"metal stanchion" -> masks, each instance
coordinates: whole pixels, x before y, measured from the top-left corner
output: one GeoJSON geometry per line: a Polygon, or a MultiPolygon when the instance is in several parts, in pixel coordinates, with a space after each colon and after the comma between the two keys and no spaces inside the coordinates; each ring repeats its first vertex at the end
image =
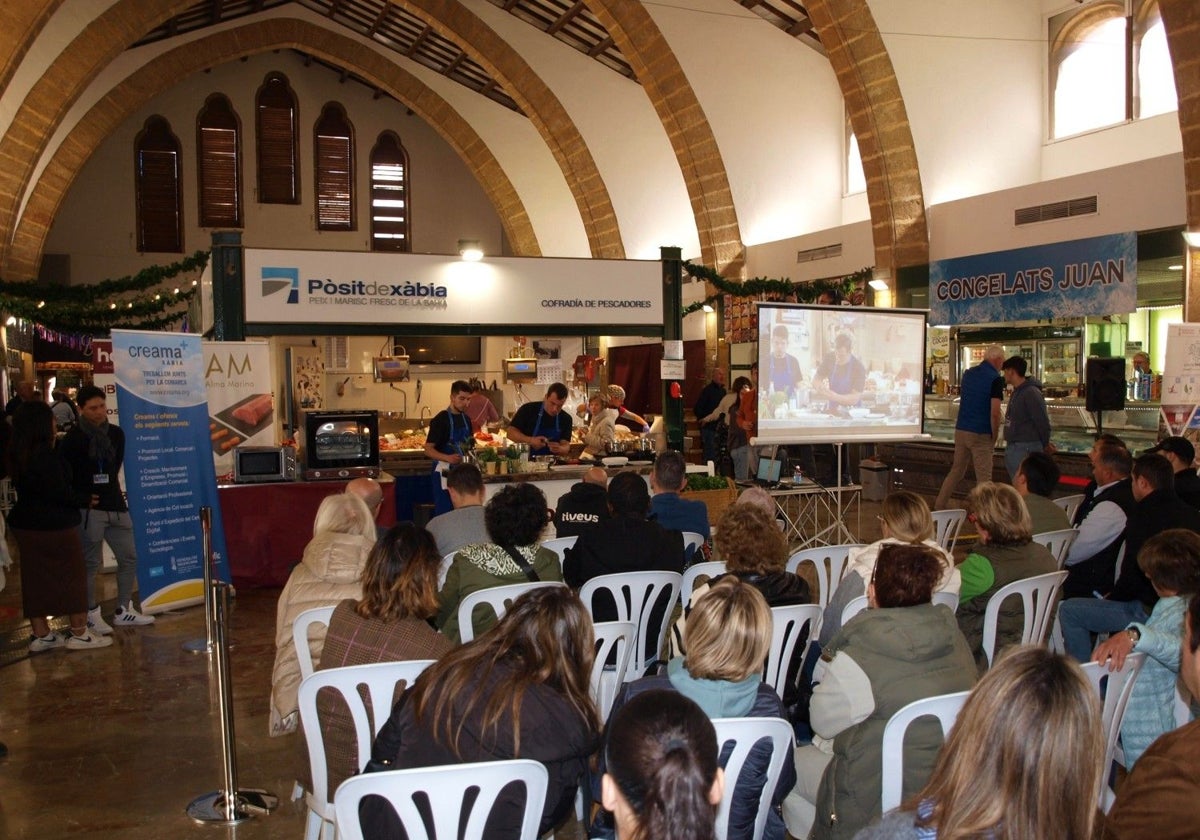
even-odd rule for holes
{"type": "Polygon", "coordinates": [[[213,588],[211,526],[211,507],[203,506],[199,512],[201,524],[203,569],[203,588],[205,615],[206,638],[189,640],[183,643],[183,649],[193,653],[213,654],[214,649],[213,588]]]}
{"type": "Polygon", "coordinates": [[[237,824],[257,815],[269,813],[277,807],[279,798],[264,790],[238,788],[228,639],[226,622],[230,596],[228,584],[218,581],[213,584],[213,592],[210,598],[213,607],[209,612],[213,630],[222,742],[223,772],[224,788],[201,796],[191,802],[187,808],[188,816],[200,823],[237,824]]]}

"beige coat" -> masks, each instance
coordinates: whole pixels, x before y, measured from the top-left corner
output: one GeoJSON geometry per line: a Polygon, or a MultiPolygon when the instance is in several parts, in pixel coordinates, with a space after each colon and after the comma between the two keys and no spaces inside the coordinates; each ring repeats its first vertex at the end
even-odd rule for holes
{"type": "MultiPolygon", "coordinates": [[[[270,716],[270,735],[275,736],[295,732],[298,722],[298,690],[301,678],[297,652],[292,640],[292,623],[306,609],[324,606],[334,606],[343,600],[361,598],[361,573],[373,543],[361,536],[336,533],[325,533],[314,537],[306,547],[301,562],[292,572],[278,602],[275,640],[276,654],[273,671],[270,716]]],[[[324,644],[325,626],[317,625],[310,630],[309,653],[314,662],[319,661],[324,644]]]]}

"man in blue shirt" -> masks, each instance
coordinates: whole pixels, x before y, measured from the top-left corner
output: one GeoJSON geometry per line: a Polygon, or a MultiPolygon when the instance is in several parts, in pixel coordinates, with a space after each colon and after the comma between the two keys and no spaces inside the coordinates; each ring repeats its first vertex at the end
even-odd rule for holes
{"type": "Polygon", "coordinates": [[[659,454],[650,478],[650,484],[653,495],[651,502],[651,517],[665,529],[698,533],[707,541],[710,537],[710,530],[707,507],[702,501],[683,499],[679,494],[686,484],[686,463],[682,454],[672,449],[659,454]]]}
{"type": "Polygon", "coordinates": [[[965,372],[961,381],[959,411],[955,429],[953,462],[937,496],[934,509],[947,509],[952,494],[960,481],[965,477],[968,466],[973,464],[976,483],[991,480],[993,451],[1001,426],[1001,405],[1005,381],[999,372],[1004,360],[1003,349],[996,345],[990,345],[985,351],[983,361],[965,372]]]}

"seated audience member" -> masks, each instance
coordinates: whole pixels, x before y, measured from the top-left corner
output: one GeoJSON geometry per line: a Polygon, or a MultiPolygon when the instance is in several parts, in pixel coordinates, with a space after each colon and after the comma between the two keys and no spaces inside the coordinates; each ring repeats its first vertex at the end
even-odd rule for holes
{"type": "Polygon", "coordinates": [[[1095,794],[1100,781],[1105,748],[1097,693],[1074,662],[1041,646],[1028,645],[1010,649],[980,681],[968,698],[939,754],[928,783],[897,810],[857,835],[857,840],[921,840],[925,838],[988,838],[992,840],[1030,840],[1038,838],[1061,840],[1090,840],[1097,817],[1095,794]]]}
{"type": "Polygon", "coordinates": [[[766,489],[758,486],[744,488],[738,496],[735,504],[741,504],[757,506],[773,518],[777,517],[778,509],[774,500],[766,489]]]}
{"type": "MultiPolygon", "coordinates": [[[[396,704],[372,747],[373,767],[400,769],[522,758],[540,761],[548,770],[549,782],[538,835],[554,830],[569,814],[589,757],[596,749],[601,722],[588,690],[594,654],[592,623],[578,597],[562,586],[532,590],[514,601],[503,618],[479,638],[449,653],[424,672],[396,704]]],[[[501,794],[487,821],[482,835],[490,840],[519,839],[523,794],[501,794]]],[[[366,837],[399,837],[389,807],[369,798],[361,810],[366,837]]]]}
{"type": "Polygon", "coordinates": [[[1097,646],[1092,658],[1095,662],[1108,663],[1110,670],[1119,669],[1131,652],[1146,653],[1146,659],[1136,679],[1122,723],[1121,739],[1126,769],[1131,769],[1144,751],[1154,740],[1175,727],[1175,687],[1179,673],[1180,639],[1188,600],[1200,590],[1200,535],[1185,529],[1170,529],[1150,538],[1139,553],[1137,561],[1159,597],[1146,623],[1131,622],[1128,627],[1097,646]]]}
{"type": "MultiPolygon", "coordinates": [[[[647,518],[650,507],[649,491],[642,477],[632,472],[621,472],[612,479],[608,488],[608,502],[612,517],[603,528],[590,529],[579,536],[574,547],[566,549],[562,570],[565,583],[577,590],[592,578],[603,575],[637,571],[662,571],[681,572],[684,565],[684,548],[682,534],[677,531],[669,531],[647,518]]],[[[592,613],[596,621],[616,620],[617,614],[612,601],[601,596],[593,606],[592,613]]]]}
{"type": "MultiPolygon", "coordinates": [[[[1128,451],[1129,447],[1119,436],[1109,433],[1103,433],[1096,436],[1088,455],[1089,463],[1094,466],[1097,454],[1103,446],[1114,446],[1128,451]]],[[[1084,497],[1080,505],[1089,505],[1096,491],[1098,484],[1094,476],[1085,484],[1084,497]]],[[[1072,519],[1072,526],[1077,527],[1082,518],[1078,508],[1072,519]]]]}
{"type": "Polygon", "coordinates": [[[1177,498],[1173,491],[1173,470],[1165,458],[1157,454],[1145,454],[1134,460],[1132,471],[1132,490],[1135,502],[1128,519],[1125,535],[1125,555],[1117,581],[1096,591],[1104,598],[1071,598],[1060,603],[1058,613],[1066,652],[1080,661],[1089,661],[1095,633],[1121,631],[1132,622],[1145,622],[1159,597],[1138,563],[1139,552],[1149,537],[1175,527],[1200,532],[1200,513],[1177,498]]]}
{"type": "Polygon", "coordinates": [[[597,393],[588,400],[589,423],[583,435],[585,446],[584,452],[598,459],[608,455],[608,446],[615,438],[615,422],[617,418],[617,410],[605,407],[605,400],[601,394],[597,393]]]}
{"type": "Polygon", "coordinates": [[[426,524],[426,528],[434,538],[439,555],[443,557],[467,545],[487,542],[489,538],[485,523],[484,506],[486,491],[482,476],[477,466],[471,463],[459,463],[451,466],[446,473],[447,490],[452,504],[452,510],[434,517],[426,524]]]}
{"type": "Polygon", "coordinates": [[[680,840],[705,840],[715,837],[715,811],[723,795],[724,775],[718,764],[718,748],[713,724],[697,704],[675,691],[648,691],[631,699],[612,720],[608,728],[605,751],[607,770],[602,781],[602,805],[613,814],[617,832],[625,840],[650,840],[654,838],[676,838],[680,840]]]}
{"type": "Polygon", "coordinates": [[[384,497],[382,486],[374,479],[367,477],[359,477],[348,482],[345,488],[345,492],[355,495],[362,499],[372,516],[372,521],[375,525],[376,539],[381,539],[388,529],[378,524],[378,519],[384,497]]]}
{"type": "MultiPolygon", "coordinates": [[[[1195,760],[1200,748],[1200,718],[1165,734],[1149,747],[1117,791],[1115,801],[1104,822],[1104,840],[1189,840],[1195,836],[1200,820],[1200,764],[1195,760]]],[[[1185,617],[1180,666],[1181,679],[1192,697],[1200,697],[1200,594],[1191,598],[1185,617]]]]}
{"type": "MultiPolygon", "coordinates": [[[[976,668],[967,645],[948,607],[931,603],[932,592],[944,574],[943,557],[925,545],[892,544],[881,547],[868,593],[871,608],[851,619],[829,643],[817,667],[810,709],[813,743],[796,749],[797,786],[784,802],[784,817],[792,837],[849,838],[880,816],[883,729],[894,713],[913,700],[970,689],[975,682],[976,668]]],[[[911,794],[927,781],[941,743],[939,726],[925,721],[909,730],[903,770],[905,794],[911,794]]]]}
{"type": "Polygon", "coordinates": [[[1157,453],[1165,457],[1171,465],[1174,472],[1174,489],[1177,496],[1187,504],[1195,508],[1200,508],[1200,478],[1197,474],[1195,466],[1195,448],[1188,439],[1178,436],[1169,436],[1147,450],[1146,454],[1157,453]]]}
{"type": "MultiPolygon", "coordinates": [[[[292,637],[292,623],[304,611],[311,608],[336,605],[344,599],[361,597],[361,575],[368,555],[375,542],[375,524],[368,508],[358,496],[348,493],[327,496],[318,508],[313,527],[313,539],[306,545],[301,561],[292,571],[278,601],[275,639],[276,651],[272,677],[270,720],[270,735],[277,736],[296,731],[298,721],[298,690],[301,679],[298,656],[292,637]]],[[[317,624],[310,631],[309,651],[300,651],[299,655],[312,656],[314,660],[320,660],[326,628],[317,624]]]]}
{"type": "MultiPolygon", "coordinates": [[[[962,580],[957,621],[982,672],[989,666],[982,648],[984,617],[990,597],[1002,587],[1015,581],[1056,571],[1058,562],[1044,546],[1032,542],[1029,513],[1017,492],[1011,486],[985,481],[974,488],[967,497],[967,509],[979,535],[978,543],[960,566],[962,580]]],[[[1006,646],[1020,643],[1023,627],[1023,606],[1020,598],[1015,596],[1005,600],[1000,609],[995,644],[997,653],[1006,646]]]]}
{"type": "Polygon", "coordinates": [[[557,537],[565,537],[576,536],[608,520],[610,516],[606,492],[608,479],[606,471],[600,467],[592,467],[584,473],[581,481],[574,484],[568,492],[560,497],[553,518],[553,522],[557,537]]]}
{"type": "MultiPolygon", "coordinates": [[[[769,607],[812,603],[811,595],[807,581],[785,570],[788,553],[787,543],[772,519],[757,506],[738,503],[727,508],[720,520],[715,538],[718,552],[726,565],[727,572],[699,585],[693,592],[680,594],[685,609],[673,626],[672,655],[682,656],[686,648],[685,629],[690,606],[714,585],[726,577],[735,577],[757,589],[766,600],[769,607]]],[[[797,652],[802,652],[804,645],[802,639],[797,646],[797,652]]]]}
{"type": "Polygon", "coordinates": [[[1051,501],[1051,495],[1059,480],[1061,474],[1052,456],[1039,452],[1032,452],[1023,459],[1014,480],[1013,486],[1021,497],[1030,516],[1032,535],[1071,528],[1065,510],[1051,501]]]}
{"type": "Polygon", "coordinates": [[[1117,559],[1125,542],[1125,531],[1129,515],[1135,504],[1130,476],[1132,458],[1126,447],[1103,443],[1098,440],[1089,454],[1095,485],[1090,496],[1085,491],[1085,498],[1076,514],[1074,525],[1079,532],[1069,551],[1065,562],[1068,575],[1062,589],[1062,598],[1093,598],[1095,592],[1107,592],[1114,580],[1117,559]]]}
{"type": "Polygon", "coordinates": [[[823,648],[841,628],[841,617],[845,607],[855,598],[865,595],[881,549],[885,546],[903,544],[926,546],[940,557],[944,571],[933,590],[958,594],[961,582],[959,571],[952,558],[934,539],[935,529],[930,509],[922,497],[909,491],[896,491],[889,494],[881,504],[880,523],[883,536],[877,542],[850,550],[845,573],[834,590],[824,613],[819,635],[819,643],[823,648]]]}
{"type": "MultiPolygon", "coordinates": [[[[616,721],[628,701],[653,690],[675,691],[697,703],[709,718],[746,717],[784,717],[782,704],[773,688],[761,680],[762,667],[771,642],[771,613],[759,591],[733,576],[726,576],[695,602],[687,621],[689,647],[686,656],[669,661],[665,674],[646,677],[624,685],[616,697],[610,719],[616,721]]],[[[766,767],[770,759],[770,749],[764,746],[755,747],[747,759],[730,808],[728,840],[751,840],[766,767]]],[[[784,827],[778,812],[779,804],[795,782],[795,770],[788,755],[777,789],[771,794],[773,807],[763,836],[769,840],[784,840],[784,827]]],[[[595,825],[589,837],[611,836],[611,830],[595,825]]]]}
{"type": "MultiPolygon", "coordinates": [[[[362,599],[346,599],[337,605],[328,625],[318,670],[373,663],[438,658],[453,648],[447,639],[431,627],[429,620],[437,613],[437,578],[441,558],[430,534],[410,523],[395,524],[369,552],[362,574],[362,599]]],[[[323,691],[317,700],[327,756],[329,791],[335,791],[340,783],[360,770],[368,757],[356,755],[353,719],[344,703],[323,691]]]]}
{"type": "MultiPolygon", "coordinates": [[[[545,495],[532,482],[506,486],[490,500],[484,508],[485,524],[491,542],[467,544],[454,556],[439,595],[439,608],[436,622],[442,633],[456,644],[461,639],[458,621],[458,608],[463,598],[475,591],[515,583],[562,580],[562,571],[557,555],[552,551],[541,547],[538,542],[542,530],[548,521],[545,495]]],[[[495,624],[494,614],[486,608],[475,616],[474,627],[476,636],[495,624]]]]}
{"type": "Polygon", "coordinates": [[[700,501],[684,498],[680,494],[686,485],[686,463],[682,454],[676,451],[669,450],[663,452],[657,457],[650,478],[650,487],[654,494],[651,500],[651,511],[657,523],[670,530],[687,531],[700,534],[707,541],[711,535],[706,504],[700,501]]]}

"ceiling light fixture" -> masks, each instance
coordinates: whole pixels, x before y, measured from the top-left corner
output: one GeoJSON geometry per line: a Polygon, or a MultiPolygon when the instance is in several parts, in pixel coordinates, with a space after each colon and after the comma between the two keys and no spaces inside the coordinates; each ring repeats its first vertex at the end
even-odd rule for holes
{"type": "Polygon", "coordinates": [[[1200,249],[1200,231],[1185,231],[1182,234],[1186,244],[1190,247],[1196,249],[1200,249]]]}
{"type": "Polygon", "coordinates": [[[478,261],[482,259],[484,255],[480,242],[478,240],[460,239],[458,242],[459,253],[463,260],[468,261],[478,261]]]}
{"type": "Polygon", "coordinates": [[[709,304],[702,304],[702,311],[706,313],[712,313],[716,310],[709,304]]]}
{"type": "Polygon", "coordinates": [[[869,281],[868,284],[874,291],[888,291],[889,286],[886,280],[876,278],[869,281]]]}

